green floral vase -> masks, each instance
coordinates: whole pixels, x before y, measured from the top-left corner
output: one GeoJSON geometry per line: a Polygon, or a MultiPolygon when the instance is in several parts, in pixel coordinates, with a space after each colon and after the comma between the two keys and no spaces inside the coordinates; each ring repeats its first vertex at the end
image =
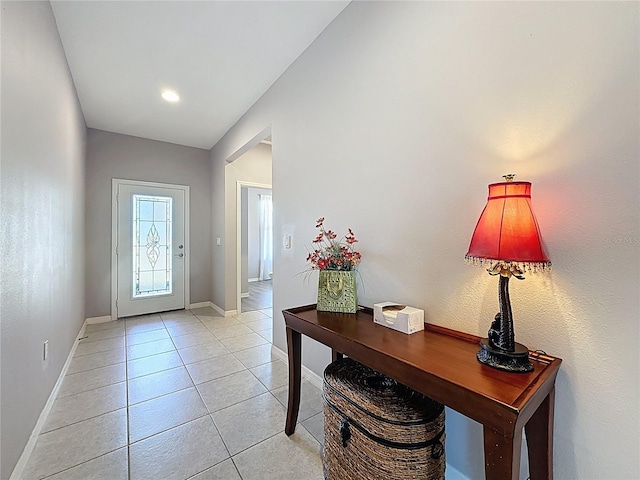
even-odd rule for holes
{"type": "Polygon", "coordinates": [[[331,270],[320,270],[319,277],[317,303],[317,310],[322,311],[346,313],[356,313],[358,304],[357,298],[356,281],[355,271],[331,270]]]}

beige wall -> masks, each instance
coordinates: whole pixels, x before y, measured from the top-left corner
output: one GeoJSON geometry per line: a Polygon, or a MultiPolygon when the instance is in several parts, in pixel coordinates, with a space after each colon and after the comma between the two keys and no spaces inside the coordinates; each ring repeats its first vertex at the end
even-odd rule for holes
{"type": "Polygon", "coordinates": [[[89,128],[87,140],[86,184],[88,193],[86,203],[86,316],[91,317],[110,315],[111,267],[111,237],[112,179],[116,178],[184,185],[190,186],[190,280],[191,303],[206,302],[210,300],[211,282],[211,180],[209,152],[205,150],[107,132],[89,128]]]}
{"type": "MultiPolygon", "coordinates": [[[[267,127],[273,136],[274,242],[274,344],[285,350],[285,332],[280,309],[315,302],[315,279],[306,283],[296,274],[304,269],[307,246],[315,234],[314,219],[325,215],[327,226],[342,233],[350,226],[356,232],[363,257],[360,272],[366,288],[358,291],[362,305],[390,299],[425,309],[427,321],[484,336],[498,308],[496,279],[463,263],[472,231],[486,201],[487,185],[512,172],[533,183],[533,204],[554,268],[552,274],[532,276],[510,284],[518,340],[534,349],[541,349],[564,359],[557,382],[555,434],[555,476],[561,479],[637,478],[639,459],[639,277],[638,158],[639,104],[639,3],[629,2],[353,2],[212,150],[214,179],[223,175],[226,160],[267,127]],[[278,239],[292,234],[292,249],[283,249],[278,239]]],[[[468,478],[483,479],[481,428],[448,410],[447,435],[449,465],[468,478]]],[[[319,375],[330,360],[329,350],[311,341],[303,342],[303,362],[319,375]]],[[[214,203],[224,201],[225,190],[214,185],[214,203]]]]}
{"type": "Polygon", "coordinates": [[[49,2],[3,2],[1,15],[1,104],[2,108],[0,205],[1,211],[0,261],[1,284],[0,306],[1,366],[1,459],[0,478],[8,479],[56,382],[84,320],[84,185],[85,125],[58,34],[54,17],[49,2]],[[49,340],[49,358],[43,362],[43,342],[49,340]]]}

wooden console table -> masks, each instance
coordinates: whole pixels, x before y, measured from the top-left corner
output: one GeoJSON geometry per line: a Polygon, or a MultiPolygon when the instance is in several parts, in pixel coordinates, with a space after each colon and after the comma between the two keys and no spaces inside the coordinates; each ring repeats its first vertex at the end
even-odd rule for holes
{"type": "Polygon", "coordinates": [[[301,334],[305,335],[331,348],[333,360],[346,355],[438,401],[483,425],[484,439],[485,475],[487,480],[518,480],[523,427],[526,432],[531,480],[551,480],[553,476],[553,441],[554,385],[561,359],[530,351],[534,372],[524,374],[508,373],[491,368],[478,362],[475,357],[479,347],[479,337],[427,324],[425,331],[407,335],[373,323],[372,309],[365,308],[354,314],[318,312],[313,305],[283,310],[286,326],[289,368],[289,394],[285,431],[288,436],[295,432],[300,400],[301,362],[301,334]]]}

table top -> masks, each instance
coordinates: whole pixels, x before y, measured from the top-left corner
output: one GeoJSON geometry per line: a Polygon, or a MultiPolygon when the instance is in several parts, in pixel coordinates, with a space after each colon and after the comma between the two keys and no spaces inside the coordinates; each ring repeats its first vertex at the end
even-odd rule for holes
{"type": "Polygon", "coordinates": [[[508,434],[516,428],[523,426],[553,387],[561,359],[535,352],[529,352],[534,369],[531,373],[510,373],[491,368],[477,361],[476,356],[479,346],[480,337],[437,326],[426,324],[424,331],[408,335],[374,323],[372,309],[364,308],[353,314],[318,312],[313,304],[283,311],[287,326],[365,364],[495,430],[508,434]]]}

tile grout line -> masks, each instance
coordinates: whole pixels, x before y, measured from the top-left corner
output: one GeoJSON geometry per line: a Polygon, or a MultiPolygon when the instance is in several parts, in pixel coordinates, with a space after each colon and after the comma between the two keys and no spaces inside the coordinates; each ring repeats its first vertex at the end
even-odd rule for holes
{"type": "Polygon", "coordinates": [[[131,478],[131,460],[130,437],[130,419],[129,396],[129,386],[128,363],[128,347],[126,325],[126,318],[125,321],[125,379],[126,385],[125,390],[125,394],[127,418],[126,444],[127,452],[127,479],[130,480],[131,478]]]}
{"type": "MultiPolygon", "coordinates": [[[[199,333],[197,332],[185,333],[178,335],[172,335],[169,329],[164,322],[161,316],[160,320],[164,326],[163,328],[167,331],[169,335],[168,338],[173,346],[171,350],[164,352],[155,352],[151,355],[147,355],[130,360],[129,353],[128,337],[148,332],[161,330],[161,328],[143,331],[144,332],[128,333],[125,322],[124,341],[124,357],[125,369],[124,367],[125,376],[124,381],[126,382],[125,386],[126,406],[127,429],[126,436],[127,458],[127,475],[130,480],[132,477],[132,467],[131,448],[133,444],[146,440],[155,436],[166,432],[175,428],[181,427],[188,424],[202,419],[207,416],[210,418],[222,443],[229,456],[217,463],[209,466],[201,472],[198,472],[188,478],[190,478],[212,468],[228,459],[230,459],[239,477],[242,479],[242,476],[234,459],[238,455],[252,448],[265,442],[282,433],[282,431],[279,431],[235,453],[235,455],[231,455],[224,439],[221,434],[213,417],[216,413],[244,402],[252,399],[265,393],[269,393],[276,401],[278,405],[286,409],[286,406],[282,404],[273,391],[286,386],[286,384],[270,389],[268,385],[255,374],[251,369],[261,367],[282,359],[271,357],[265,362],[249,367],[242,362],[236,355],[242,352],[256,348],[267,346],[271,347],[271,351],[273,348],[273,341],[263,337],[265,341],[265,344],[251,346],[235,351],[228,351],[227,355],[239,362],[239,363],[243,368],[239,371],[226,374],[198,384],[197,385],[191,373],[187,367],[187,365],[202,363],[219,357],[221,355],[216,355],[210,358],[201,359],[196,362],[186,363],[184,358],[180,353],[180,349],[176,346],[175,338],[199,333]],[[131,422],[130,424],[131,407],[151,400],[159,398],[178,392],[192,388],[194,387],[199,399],[205,407],[207,413],[200,416],[167,428],[159,432],[154,433],[138,440],[132,443],[131,440],[131,422]],[[247,370],[266,390],[265,392],[236,402],[223,408],[213,412],[209,412],[201,392],[199,386],[210,382],[224,378],[247,370]],[[134,404],[131,404],[129,396],[130,390],[130,381],[171,370],[176,370],[181,367],[184,367],[190,380],[192,385],[173,392],[166,393],[134,404]],[[152,357],[158,355],[173,353],[173,352],[177,353],[180,361],[181,365],[168,368],[155,372],[146,373],[134,378],[129,378],[129,361],[133,361],[152,357]]],[[[215,334],[196,314],[191,314],[195,317],[197,324],[202,325],[216,338],[216,340],[224,345],[220,339],[215,334]]],[[[102,457],[123,447],[120,447],[115,450],[103,454],[91,459],[86,460],[64,470],[65,471],[88,462],[89,461],[102,457]]],[[[235,338],[245,335],[249,335],[244,333],[231,336],[224,339],[235,338]]],[[[183,349],[198,347],[206,344],[198,344],[185,347],[183,349]]],[[[311,438],[316,442],[321,445],[321,444],[315,436],[309,432],[311,438]]],[[[141,345],[155,341],[161,341],[161,339],[157,340],[152,340],[148,342],[143,342],[135,345],[141,345]]],[[[263,312],[260,313],[268,318],[273,322],[273,318],[263,312]]],[[[112,384],[103,385],[87,391],[89,391],[105,387],[112,384]]],[[[236,318],[240,325],[246,326],[247,323],[251,323],[251,321],[245,323],[241,322],[236,318]]],[[[251,332],[261,336],[258,332],[250,328],[251,332]]],[[[94,353],[103,353],[107,351],[117,350],[117,348],[113,349],[94,353]]],[[[301,421],[297,424],[306,430],[301,421]]],[[[111,337],[103,340],[109,340],[116,337],[111,337]]],[[[186,324],[195,324],[195,321],[186,324]]],[[[94,369],[89,369],[85,371],[90,371],[94,369]]],[[[119,362],[114,365],[116,365],[123,362],[119,362]]],[[[319,412],[315,415],[318,415],[322,412],[319,412]]],[[[95,367],[99,369],[103,367],[95,367]]],[[[112,412],[104,412],[103,414],[112,412]]],[[[101,340],[94,340],[97,342],[101,340]]],[[[115,382],[116,384],[121,382],[115,382]]]]}
{"type": "MultiPolygon", "coordinates": [[[[104,415],[112,413],[127,407],[126,406],[103,412],[99,414],[91,416],[81,420],[74,421],[70,423],[62,425],[53,429],[41,432],[40,436],[41,435],[57,431],[57,430],[81,423],[85,421],[94,419],[104,415]]],[[[89,392],[110,386],[117,385],[124,382],[117,382],[117,383],[106,385],[103,387],[99,387],[63,397],[59,397],[62,399],[89,392]]],[[[56,398],[56,402],[57,400],[60,398],[56,398]]],[[[85,463],[84,461],[80,463],[85,463]]],[[[125,390],[126,392],[126,385],[125,390]]]]}
{"type": "MultiPolygon", "coordinates": [[[[232,460],[239,455],[279,435],[285,432],[284,430],[278,432],[263,439],[254,444],[247,447],[239,451],[230,457],[232,460]]],[[[302,422],[296,422],[296,433],[298,427],[304,428],[305,431],[309,434],[311,438],[321,446],[320,442],[309,432],[307,428],[302,425],[302,422]]]]}
{"type": "MultiPolygon", "coordinates": [[[[166,326],[161,317],[161,320],[163,324],[169,333],[169,338],[174,346],[173,350],[166,352],[161,352],[164,353],[176,352],[183,365],[158,372],[154,372],[150,374],[141,376],[135,378],[140,378],[157,373],[165,372],[173,369],[184,368],[192,383],[192,385],[179,390],[145,400],[132,405],[138,405],[147,401],[153,400],[192,388],[194,388],[198,394],[202,403],[205,407],[207,413],[199,417],[191,419],[185,422],[170,427],[166,429],[140,439],[136,440],[133,444],[143,441],[173,429],[193,422],[210,415],[205,403],[201,396],[199,391],[190,373],[186,367],[184,360],[180,354],[178,349],[173,340],[173,337],[166,326]]],[[[129,454],[129,470],[131,467],[131,460],[129,454]]],[[[130,450],[132,444],[129,440],[128,446],[130,450]]],[[[128,396],[127,398],[127,403],[129,408],[128,396]]],[[[140,357],[144,359],[148,357],[140,357]]],[[[128,384],[129,378],[126,383],[128,384]]],[[[215,424],[212,418],[212,422],[215,424]]]]}
{"type": "Polygon", "coordinates": [[[52,477],[61,473],[66,472],[81,465],[83,465],[89,462],[105,456],[115,452],[126,447],[120,447],[110,451],[97,456],[97,457],[90,458],[79,463],[71,466],[59,471],[50,474],[42,478],[42,480],[50,479],[52,477]]]}
{"type": "Polygon", "coordinates": [[[129,447],[136,444],[147,440],[156,436],[167,432],[176,428],[181,427],[211,415],[207,410],[207,413],[200,416],[166,428],[165,429],[146,436],[129,443],[128,445],[129,447]]]}

